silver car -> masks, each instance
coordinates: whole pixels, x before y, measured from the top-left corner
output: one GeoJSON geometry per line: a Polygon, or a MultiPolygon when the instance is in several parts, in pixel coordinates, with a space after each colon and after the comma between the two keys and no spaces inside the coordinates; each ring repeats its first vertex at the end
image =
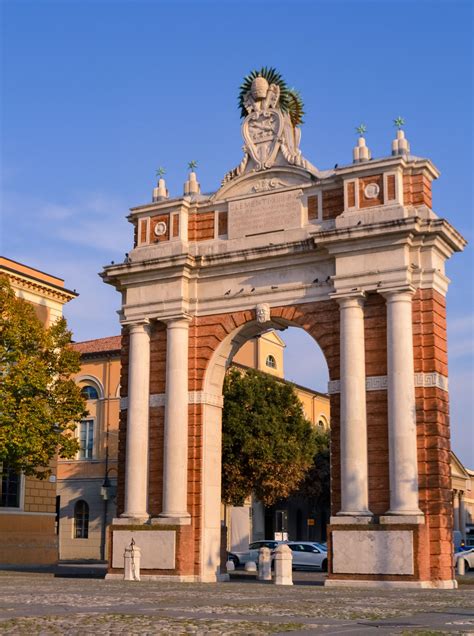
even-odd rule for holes
{"type": "Polygon", "coordinates": [[[260,540],[254,542],[249,545],[249,549],[246,551],[232,551],[233,556],[235,556],[238,562],[233,559],[236,566],[243,565],[250,561],[258,563],[259,553],[260,548],[265,547],[270,548],[268,549],[273,550],[282,542],[275,540],[260,540]]]}
{"type": "Polygon", "coordinates": [[[328,565],[327,552],[321,545],[316,542],[300,541],[302,542],[292,541],[285,542],[292,551],[293,561],[292,565],[294,569],[316,569],[326,572],[328,565]]]}
{"type": "Polygon", "coordinates": [[[456,552],[454,555],[455,566],[457,565],[458,559],[462,558],[465,562],[465,569],[467,572],[470,568],[474,568],[474,548],[470,549],[456,552]]]}

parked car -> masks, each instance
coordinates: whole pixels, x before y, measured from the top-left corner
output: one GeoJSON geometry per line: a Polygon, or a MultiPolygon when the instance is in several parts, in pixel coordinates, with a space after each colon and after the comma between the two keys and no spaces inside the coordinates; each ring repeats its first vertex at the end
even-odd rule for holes
{"type": "Polygon", "coordinates": [[[292,565],[293,569],[317,569],[323,571],[327,571],[328,564],[327,555],[327,550],[322,546],[316,542],[307,542],[303,541],[299,542],[293,541],[286,542],[292,551],[293,560],[292,565]]]}
{"type": "Polygon", "coordinates": [[[459,558],[463,558],[465,562],[465,568],[467,572],[470,568],[474,568],[474,548],[470,548],[472,549],[458,551],[454,555],[455,567],[459,558]]]}
{"type": "Polygon", "coordinates": [[[249,545],[249,549],[246,551],[235,551],[228,554],[232,554],[235,567],[236,566],[243,565],[250,561],[258,562],[259,553],[260,547],[267,547],[271,550],[274,550],[281,541],[271,540],[260,540],[254,542],[249,545]]]}
{"type": "Polygon", "coordinates": [[[235,567],[237,567],[238,566],[240,562],[238,557],[233,553],[232,552],[228,552],[227,555],[227,561],[231,561],[233,562],[235,567]]]}

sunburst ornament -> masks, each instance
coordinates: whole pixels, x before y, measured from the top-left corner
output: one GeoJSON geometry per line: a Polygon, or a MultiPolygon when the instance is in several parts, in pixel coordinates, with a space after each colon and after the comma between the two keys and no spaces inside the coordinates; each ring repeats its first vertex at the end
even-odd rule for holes
{"type": "Polygon", "coordinates": [[[253,70],[245,77],[240,87],[239,92],[238,103],[242,119],[247,116],[247,111],[245,105],[245,97],[251,90],[252,84],[256,78],[261,77],[265,79],[269,85],[274,84],[278,86],[280,90],[280,95],[278,105],[281,111],[289,115],[291,122],[294,127],[303,123],[304,107],[302,99],[298,91],[293,88],[289,88],[282,76],[275,68],[269,67],[263,67],[259,70],[253,70]]]}
{"type": "Polygon", "coordinates": [[[399,116],[393,120],[394,126],[399,130],[405,125],[405,121],[403,117],[399,116]]]}
{"type": "Polygon", "coordinates": [[[357,127],[355,129],[357,133],[358,133],[360,137],[363,137],[366,132],[367,132],[367,128],[365,124],[362,123],[357,127]]]}
{"type": "Polygon", "coordinates": [[[198,167],[198,163],[196,160],[192,160],[188,162],[188,168],[192,171],[193,171],[198,167]]]}
{"type": "Polygon", "coordinates": [[[166,173],[166,169],[160,166],[156,171],[156,175],[158,178],[162,178],[166,173]]]}

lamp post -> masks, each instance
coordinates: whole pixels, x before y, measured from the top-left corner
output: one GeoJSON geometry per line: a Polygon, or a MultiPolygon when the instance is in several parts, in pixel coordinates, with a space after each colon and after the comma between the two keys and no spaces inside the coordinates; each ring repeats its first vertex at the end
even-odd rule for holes
{"type": "Polygon", "coordinates": [[[109,500],[113,497],[114,487],[111,482],[108,475],[113,470],[118,471],[114,466],[106,470],[103,483],[102,483],[100,491],[101,498],[103,499],[103,516],[101,528],[100,560],[105,561],[106,530],[107,524],[108,504],[109,500]]]}

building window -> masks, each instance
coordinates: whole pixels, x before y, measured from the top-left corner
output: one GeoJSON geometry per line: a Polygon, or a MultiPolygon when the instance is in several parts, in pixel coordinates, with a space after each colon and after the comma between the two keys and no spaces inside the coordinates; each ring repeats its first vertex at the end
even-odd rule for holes
{"type": "Polygon", "coordinates": [[[266,359],[266,366],[271,368],[276,369],[277,367],[276,361],[273,355],[268,355],[266,359]]]}
{"type": "Polygon", "coordinates": [[[79,440],[80,446],[79,455],[79,459],[92,459],[93,455],[94,435],[94,420],[89,419],[87,420],[82,420],[79,425],[79,440]]]}
{"type": "Polygon", "coordinates": [[[74,538],[84,539],[88,538],[89,512],[89,507],[86,501],[80,500],[75,504],[74,513],[74,538]]]}
{"type": "Polygon", "coordinates": [[[99,399],[99,395],[97,390],[94,386],[90,385],[87,385],[82,388],[81,392],[83,396],[84,396],[86,400],[95,400],[99,399]]]}
{"type": "Polygon", "coordinates": [[[2,471],[1,475],[0,498],[0,507],[19,508],[20,504],[21,475],[6,467],[2,471]]]}

